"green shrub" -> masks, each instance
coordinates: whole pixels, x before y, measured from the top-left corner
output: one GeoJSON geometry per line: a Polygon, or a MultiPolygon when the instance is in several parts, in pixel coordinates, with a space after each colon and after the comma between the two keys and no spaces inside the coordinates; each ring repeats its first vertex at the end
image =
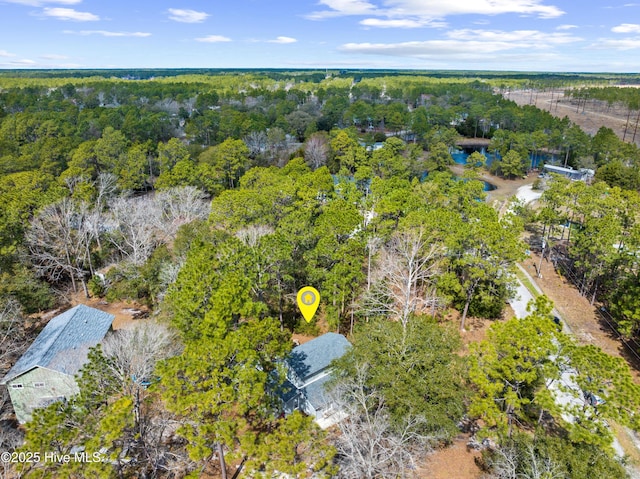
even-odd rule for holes
{"type": "Polygon", "coordinates": [[[295,325],[294,330],[295,334],[296,333],[308,336],[318,336],[320,333],[319,329],[315,321],[307,322],[301,317],[295,325]]]}
{"type": "Polygon", "coordinates": [[[0,275],[0,297],[6,297],[11,296],[18,300],[24,312],[28,314],[49,309],[53,307],[55,303],[55,299],[47,283],[36,278],[33,272],[25,266],[20,265],[15,267],[9,272],[5,272],[0,275]]]}
{"type": "Polygon", "coordinates": [[[87,284],[88,289],[90,294],[93,296],[101,297],[105,295],[106,290],[106,286],[102,278],[98,276],[94,275],[95,276],[91,277],[87,284]]]}
{"type": "Polygon", "coordinates": [[[376,132],[373,137],[375,143],[376,142],[385,142],[387,138],[385,133],[383,132],[376,132]]]}

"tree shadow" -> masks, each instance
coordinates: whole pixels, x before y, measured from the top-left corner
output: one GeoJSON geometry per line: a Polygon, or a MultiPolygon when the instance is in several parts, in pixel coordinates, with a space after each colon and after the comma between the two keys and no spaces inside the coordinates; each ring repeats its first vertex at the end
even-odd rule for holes
{"type": "Polygon", "coordinates": [[[640,373],[640,351],[638,351],[638,347],[633,340],[630,340],[621,335],[617,330],[613,319],[606,310],[603,311],[602,307],[594,307],[594,312],[597,319],[600,330],[606,334],[609,339],[616,341],[618,345],[617,349],[621,357],[626,361],[630,368],[640,373]]]}

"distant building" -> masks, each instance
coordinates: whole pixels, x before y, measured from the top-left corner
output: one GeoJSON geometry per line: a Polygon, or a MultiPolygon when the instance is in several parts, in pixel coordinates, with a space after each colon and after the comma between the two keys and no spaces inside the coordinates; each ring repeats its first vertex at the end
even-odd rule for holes
{"type": "Polygon", "coordinates": [[[385,142],[376,142],[368,144],[364,142],[359,142],[359,145],[365,148],[368,152],[376,151],[384,147],[385,142]]]}
{"type": "Polygon", "coordinates": [[[322,427],[328,427],[341,420],[340,412],[335,409],[326,396],[324,388],[326,384],[331,378],[330,362],[341,357],[350,349],[351,345],[344,336],[334,333],[327,333],[293,349],[286,362],[288,372],[281,396],[285,414],[290,414],[295,410],[299,410],[315,418],[316,422],[322,427]]]}
{"type": "Polygon", "coordinates": [[[79,305],[51,319],[29,348],[0,382],[7,387],[19,423],[29,422],[33,410],[70,397],[80,392],[74,377],[87,361],[88,350],[102,341],[111,327],[114,316],[99,310],[83,305],[79,305]]]}
{"type": "Polygon", "coordinates": [[[592,179],[594,175],[594,171],[589,169],[584,169],[576,170],[572,168],[567,168],[553,165],[545,164],[543,168],[547,173],[552,173],[561,175],[566,177],[572,180],[579,181],[588,181],[592,179]]]}

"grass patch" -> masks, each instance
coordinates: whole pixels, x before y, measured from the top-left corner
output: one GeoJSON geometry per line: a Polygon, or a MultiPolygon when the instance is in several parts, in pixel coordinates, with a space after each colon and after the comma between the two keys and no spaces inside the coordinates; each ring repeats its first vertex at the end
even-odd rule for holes
{"type": "Polygon", "coordinates": [[[541,295],[528,277],[518,268],[515,269],[515,274],[518,279],[527,289],[531,293],[534,298],[536,298],[541,295]]]}
{"type": "Polygon", "coordinates": [[[628,460],[632,465],[637,467],[640,463],[640,452],[629,435],[629,432],[625,428],[614,422],[609,421],[611,428],[615,435],[618,439],[628,460]]]}

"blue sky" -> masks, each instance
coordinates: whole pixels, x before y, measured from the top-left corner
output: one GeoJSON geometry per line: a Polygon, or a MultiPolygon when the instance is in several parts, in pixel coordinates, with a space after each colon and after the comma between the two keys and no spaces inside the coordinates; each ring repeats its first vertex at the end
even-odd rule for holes
{"type": "Polygon", "coordinates": [[[0,0],[0,68],[358,68],[425,69],[461,69],[546,71],[640,72],[640,4],[626,0],[214,0],[170,1],[166,0],[0,0]]]}

